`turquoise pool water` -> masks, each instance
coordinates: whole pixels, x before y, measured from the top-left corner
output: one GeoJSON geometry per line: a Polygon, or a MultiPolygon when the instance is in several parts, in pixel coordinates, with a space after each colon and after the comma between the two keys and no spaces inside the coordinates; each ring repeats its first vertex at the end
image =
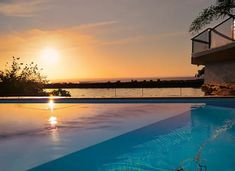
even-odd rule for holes
{"type": "Polygon", "coordinates": [[[231,171],[235,170],[235,110],[231,102],[229,105],[218,103],[211,104],[202,103],[174,104],[175,103],[167,104],[62,104],[64,105],[48,104],[53,107],[53,111],[45,105],[47,104],[2,105],[0,115],[0,148],[1,152],[0,157],[0,162],[2,170],[27,170],[38,171],[71,170],[88,171],[125,170],[184,171],[188,170],[197,171],[231,171]],[[55,125],[47,124],[48,120],[52,115],[57,118],[55,125]],[[19,111],[28,116],[22,116],[23,120],[14,119],[19,111]],[[3,115],[5,111],[13,114],[10,116],[3,115]],[[14,122],[14,126],[10,125],[14,122]]]}

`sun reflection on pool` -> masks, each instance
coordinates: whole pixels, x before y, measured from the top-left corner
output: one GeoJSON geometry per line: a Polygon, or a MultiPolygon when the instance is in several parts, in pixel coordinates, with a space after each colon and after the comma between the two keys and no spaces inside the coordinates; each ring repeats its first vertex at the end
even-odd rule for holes
{"type": "Polygon", "coordinates": [[[51,116],[48,121],[49,121],[49,122],[51,126],[51,128],[56,128],[57,122],[58,124],[57,117],[53,116],[51,116]]]}
{"type": "Polygon", "coordinates": [[[49,108],[51,111],[52,112],[53,112],[55,104],[53,100],[51,98],[48,103],[49,108]]]}
{"type": "MultiPolygon", "coordinates": [[[[58,124],[57,117],[55,116],[50,116],[50,119],[49,117],[48,121],[50,125],[50,128],[53,129],[57,128],[57,122],[58,124]]],[[[48,103],[49,108],[51,112],[51,114],[54,110],[55,104],[53,100],[54,99],[50,99],[48,103]]]]}
{"type": "Polygon", "coordinates": [[[55,116],[50,116],[50,119],[49,117],[48,121],[50,125],[50,128],[49,128],[51,136],[51,139],[53,143],[58,144],[60,142],[59,133],[57,127],[57,122],[58,124],[57,117],[55,116]]]}

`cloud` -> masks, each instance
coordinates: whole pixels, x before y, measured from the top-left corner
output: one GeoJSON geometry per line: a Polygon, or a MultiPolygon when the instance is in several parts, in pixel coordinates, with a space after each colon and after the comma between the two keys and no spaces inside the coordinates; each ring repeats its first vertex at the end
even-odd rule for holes
{"type": "Polygon", "coordinates": [[[50,46],[58,48],[64,51],[73,51],[79,49],[81,50],[84,49],[95,47],[99,44],[99,40],[98,40],[93,36],[88,34],[80,33],[79,31],[75,31],[70,29],[61,29],[49,30],[34,29],[26,31],[10,33],[6,34],[0,34],[0,57],[7,56],[18,55],[22,53],[20,52],[36,54],[43,48],[46,47],[50,47],[50,46]]]}
{"type": "Polygon", "coordinates": [[[95,34],[93,34],[97,29],[101,30],[105,29],[111,25],[116,24],[116,21],[104,21],[102,22],[92,23],[88,24],[84,24],[73,27],[71,27],[47,30],[43,29],[32,29],[23,31],[15,32],[4,33],[0,34],[0,51],[5,52],[14,51],[27,48],[28,51],[32,51],[38,48],[49,45],[57,45],[62,47],[66,46],[66,49],[75,49],[79,47],[81,48],[92,47],[97,47],[107,42],[101,38],[97,38],[95,34]],[[92,32],[87,32],[88,30],[92,30],[92,32]]]}
{"type": "Polygon", "coordinates": [[[73,50],[80,49],[88,50],[101,47],[110,46],[121,46],[130,44],[151,42],[152,41],[160,41],[166,39],[180,37],[188,35],[184,32],[172,32],[164,33],[153,35],[141,35],[131,36],[121,39],[113,38],[109,40],[100,36],[92,33],[95,31],[89,32],[85,32],[82,30],[93,29],[91,30],[101,29],[105,29],[111,25],[118,23],[115,21],[106,21],[102,22],[81,25],[70,28],[65,28],[49,30],[37,29],[33,29],[25,31],[17,32],[13,32],[6,34],[0,34],[0,50],[3,52],[11,52],[24,50],[29,52],[36,51],[44,46],[48,46],[53,45],[66,50],[73,50]]]}
{"type": "Polygon", "coordinates": [[[15,1],[17,0],[11,0],[9,1],[5,0],[0,2],[0,13],[6,16],[26,17],[31,17],[35,15],[38,12],[42,10],[42,4],[45,3],[45,0],[35,0],[31,1],[21,0],[15,1]]]}
{"type": "Polygon", "coordinates": [[[168,33],[164,33],[153,35],[146,35],[132,36],[122,39],[107,41],[101,43],[100,45],[104,46],[115,45],[120,45],[132,43],[148,41],[155,41],[169,38],[173,38],[181,36],[185,36],[188,34],[184,32],[170,32],[168,33]]]}
{"type": "Polygon", "coordinates": [[[84,24],[73,28],[76,29],[82,30],[85,29],[91,29],[99,27],[104,27],[115,24],[120,23],[117,21],[106,21],[102,22],[98,22],[96,23],[84,24]]]}

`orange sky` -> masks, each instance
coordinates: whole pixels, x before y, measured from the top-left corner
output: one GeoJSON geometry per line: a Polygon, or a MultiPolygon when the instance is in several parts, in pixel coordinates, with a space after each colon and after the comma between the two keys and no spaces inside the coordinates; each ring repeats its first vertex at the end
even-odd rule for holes
{"type": "MultiPolygon", "coordinates": [[[[188,8],[186,12],[192,17],[184,16],[181,10],[186,9],[179,6],[174,6],[177,1],[165,1],[158,4],[154,1],[148,0],[144,4],[139,1],[130,0],[131,3],[123,4],[127,6],[125,9],[123,6],[116,6],[114,13],[112,10],[114,1],[102,1],[103,5],[107,6],[104,11],[98,9],[94,9],[97,1],[93,1],[93,3],[81,0],[77,1],[71,1],[70,7],[79,2],[82,6],[75,6],[82,9],[86,8],[94,10],[88,14],[85,10],[76,15],[76,8],[66,12],[65,6],[63,1],[52,1],[39,0],[32,3],[22,0],[18,1],[0,2],[0,21],[6,23],[1,27],[0,38],[0,66],[3,67],[7,61],[11,61],[11,56],[20,57],[24,63],[28,63],[32,61],[37,63],[40,67],[44,68],[44,72],[50,80],[77,80],[97,78],[117,78],[126,77],[130,78],[147,77],[163,77],[186,76],[193,76],[198,68],[190,64],[190,59],[191,47],[190,36],[187,30],[194,15],[188,8]],[[172,17],[168,18],[164,24],[162,18],[168,16],[163,16],[157,10],[163,11],[163,7],[167,8],[171,7],[173,11],[170,12],[172,17]],[[56,53],[56,57],[51,54],[44,54],[45,49],[49,49],[56,53]],[[124,10],[128,11],[124,17],[121,13],[124,10]],[[150,6],[155,5],[155,10],[150,6]],[[51,59],[46,59],[51,55],[51,59]],[[75,20],[74,15],[78,18],[75,20]],[[170,2],[173,2],[172,7],[170,2]]],[[[203,5],[203,1],[189,3],[194,8],[197,4],[198,11],[203,5]]],[[[127,3],[121,0],[122,3],[127,3]]]]}

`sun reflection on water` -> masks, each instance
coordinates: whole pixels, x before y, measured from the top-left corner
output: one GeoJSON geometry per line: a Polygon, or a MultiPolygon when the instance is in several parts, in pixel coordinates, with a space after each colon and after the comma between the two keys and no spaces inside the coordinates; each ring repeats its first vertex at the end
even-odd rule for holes
{"type": "Polygon", "coordinates": [[[57,128],[57,122],[58,124],[57,117],[54,115],[51,114],[55,111],[54,110],[55,104],[53,99],[50,99],[48,103],[48,104],[50,111],[51,115],[48,120],[49,124],[50,124],[50,128],[53,129],[57,128]]]}
{"type": "Polygon", "coordinates": [[[51,138],[53,143],[58,144],[60,141],[58,129],[58,120],[56,114],[54,113],[55,103],[53,99],[51,99],[47,102],[49,103],[47,104],[49,108],[48,108],[50,111],[50,116],[48,120],[50,133],[51,134],[51,138]]]}
{"type": "Polygon", "coordinates": [[[52,112],[53,112],[55,104],[53,100],[51,98],[48,103],[49,108],[51,111],[52,112]]]}
{"type": "Polygon", "coordinates": [[[49,120],[48,120],[50,124],[51,129],[52,128],[56,128],[58,121],[57,122],[57,117],[53,116],[50,116],[49,120]]]}

